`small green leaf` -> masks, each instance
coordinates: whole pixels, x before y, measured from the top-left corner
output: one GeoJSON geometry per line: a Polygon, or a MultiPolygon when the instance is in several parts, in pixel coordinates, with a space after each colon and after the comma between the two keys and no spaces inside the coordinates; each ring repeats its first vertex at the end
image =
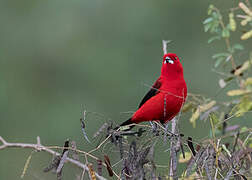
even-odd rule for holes
{"type": "Polygon", "coordinates": [[[212,29],[212,24],[210,23],[206,24],[204,26],[204,32],[207,32],[211,27],[212,29]]]}
{"type": "Polygon", "coordinates": [[[210,135],[215,139],[216,130],[216,126],[219,122],[219,120],[215,114],[213,113],[210,114],[210,118],[211,130],[210,135]]]}
{"type": "Polygon", "coordinates": [[[243,50],[245,48],[240,44],[235,44],[233,47],[234,51],[235,49],[239,50],[243,50]]]}
{"type": "Polygon", "coordinates": [[[228,28],[224,28],[222,31],[222,37],[224,38],[228,38],[230,35],[229,29],[228,28]]]}
{"type": "Polygon", "coordinates": [[[218,13],[214,12],[213,11],[212,15],[214,19],[219,20],[220,19],[220,15],[218,13]]]}
{"type": "Polygon", "coordinates": [[[230,152],[227,148],[225,144],[222,144],[223,151],[224,149],[230,158],[231,157],[232,157],[230,152]]]}
{"type": "Polygon", "coordinates": [[[213,25],[212,26],[210,29],[211,34],[212,33],[216,33],[221,36],[222,31],[220,27],[219,28],[219,23],[216,23],[213,25]]]}
{"type": "Polygon", "coordinates": [[[200,110],[199,106],[198,106],[193,113],[190,119],[191,124],[192,123],[194,129],[196,126],[196,120],[199,118],[200,114],[200,110]]]}
{"type": "Polygon", "coordinates": [[[208,15],[210,15],[211,14],[214,7],[212,4],[210,4],[208,10],[208,15]]]}
{"type": "Polygon", "coordinates": [[[251,91],[246,89],[235,89],[233,90],[229,90],[227,93],[228,96],[239,96],[244,95],[250,93],[251,93],[251,91]]]}
{"type": "Polygon", "coordinates": [[[211,112],[210,117],[212,121],[214,126],[216,126],[219,122],[219,120],[217,116],[213,113],[212,114],[211,112]]]}
{"type": "Polygon", "coordinates": [[[252,134],[252,133],[251,131],[245,140],[244,139],[243,145],[246,146],[247,146],[248,143],[252,141],[252,137],[250,137],[252,134]]]}
{"type": "Polygon", "coordinates": [[[213,21],[213,18],[211,17],[208,18],[203,21],[203,24],[207,24],[213,21]]]}
{"type": "Polygon", "coordinates": [[[214,67],[216,68],[223,62],[225,58],[223,57],[218,58],[215,62],[214,67]]]}
{"type": "Polygon", "coordinates": [[[213,59],[217,59],[221,57],[225,58],[226,57],[230,56],[230,54],[228,53],[216,53],[218,54],[214,54],[212,57],[213,59]]]}
{"type": "Polygon", "coordinates": [[[185,152],[185,157],[184,159],[182,152],[179,156],[179,161],[178,159],[179,163],[184,163],[188,162],[191,158],[191,153],[189,152],[185,152]]]}
{"type": "Polygon", "coordinates": [[[244,132],[248,131],[248,128],[245,126],[241,128],[240,133],[244,133],[244,132]]]}
{"type": "Polygon", "coordinates": [[[182,112],[186,112],[192,109],[193,108],[193,104],[189,102],[185,104],[184,103],[182,110],[182,112]]]}
{"type": "Polygon", "coordinates": [[[226,83],[234,79],[234,76],[230,76],[232,77],[229,77],[223,80],[226,82],[226,83]]]}
{"type": "Polygon", "coordinates": [[[208,42],[209,44],[215,40],[219,40],[220,38],[220,36],[215,36],[211,37],[209,40],[208,38],[208,42]]]}
{"type": "Polygon", "coordinates": [[[230,30],[234,32],[235,31],[237,26],[236,23],[234,16],[234,14],[235,13],[231,12],[229,14],[229,20],[230,30]]]}
{"type": "Polygon", "coordinates": [[[235,106],[232,110],[231,112],[235,112],[236,117],[239,117],[245,115],[243,114],[251,110],[252,108],[252,101],[247,97],[249,96],[243,96],[240,101],[240,103],[235,106]]]}
{"type": "Polygon", "coordinates": [[[248,77],[245,81],[244,85],[247,86],[252,85],[252,77],[248,77]]]}

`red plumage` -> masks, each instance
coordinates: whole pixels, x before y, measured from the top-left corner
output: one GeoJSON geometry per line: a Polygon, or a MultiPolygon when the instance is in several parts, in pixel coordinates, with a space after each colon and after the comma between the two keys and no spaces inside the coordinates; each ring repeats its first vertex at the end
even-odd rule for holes
{"type": "Polygon", "coordinates": [[[187,88],[186,83],[184,79],[183,72],[183,68],[181,63],[179,59],[176,54],[172,53],[168,53],[163,56],[162,66],[161,70],[161,74],[154,84],[150,90],[145,96],[139,106],[139,108],[133,115],[130,119],[121,124],[121,126],[130,124],[135,123],[139,123],[145,121],[159,121],[163,124],[169,121],[175,117],[179,112],[182,106],[186,99],[187,95],[187,88]]]}

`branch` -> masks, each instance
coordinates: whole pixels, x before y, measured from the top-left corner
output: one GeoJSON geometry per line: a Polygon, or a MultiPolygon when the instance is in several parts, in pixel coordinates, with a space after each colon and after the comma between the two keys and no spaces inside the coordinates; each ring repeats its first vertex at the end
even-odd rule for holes
{"type": "Polygon", "coordinates": [[[173,41],[169,40],[162,40],[163,48],[163,53],[166,54],[167,54],[167,44],[171,43],[173,41]]]}
{"type": "MultiPolygon", "coordinates": [[[[46,147],[42,145],[40,141],[40,137],[38,135],[37,139],[37,143],[36,144],[18,143],[12,143],[6,142],[0,135],[0,143],[1,141],[2,145],[0,145],[0,150],[7,148],[26,148],[33,149],[37,151],[43,151],[53,155],[59,155],[61,154],[57,152],[52,150],[52,149],[46,147]]],[[[84,170],[90,171],[89,170],[89,168],[84,164],[78,161],[68,157],[66,158],[66,162],[68,162],[75,165],[76,166],[84,170]]],[[[107,179],[99,175],[95,172],[97,179],[101,180],[105,180],[107,179]]]]}
{"type": "MultiPolygon", "coordinates": [[[[169,176],[175,179],[178,179],[177,174],[176,176],[177,172],[177,157],[176,144],[177,138],[174,136],[172,136],[170,144],[170,172],[169,176]]],[[[177,126],[177,121],[178,121],[176,117],[171,120],[172,124],[171,132],[174,134],[178,133],[176,132],[177,126]]]]}

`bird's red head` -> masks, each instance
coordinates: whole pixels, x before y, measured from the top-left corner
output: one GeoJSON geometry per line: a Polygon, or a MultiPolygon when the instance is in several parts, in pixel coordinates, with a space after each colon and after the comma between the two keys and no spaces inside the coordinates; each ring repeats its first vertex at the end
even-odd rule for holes
{"type": "Polygon", "coordinates": [[[163,56],[162,68],[161,71],[161,76],[163,76],[167,78],[171,78],[174,79],[183,77],[183,68],[181,63],[178,57],[175,53],[168,53],[163,56]]]}

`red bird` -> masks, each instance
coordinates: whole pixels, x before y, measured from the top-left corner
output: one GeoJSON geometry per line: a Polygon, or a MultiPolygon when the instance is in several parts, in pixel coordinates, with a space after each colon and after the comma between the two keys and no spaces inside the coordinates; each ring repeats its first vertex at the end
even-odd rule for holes
{"type": "Polygon", "coordinates": [[[145,121],[158,121],[163,124],[167,123],[169,121],[175,117],[179,112],[182,106],[186,99],[187,95],[187,88],[186,83],[184,79],[183,72],[183,68],[181,63],[177,55],[173,53],[168,53],[163,56],[162,66],[161,70],[161,74],[149,91],[144,97],[141,102],[137,111],[133,115],[132,117],[120,125],[121,126],[128,125],[134,123],[139,123],[145,121]]]}

